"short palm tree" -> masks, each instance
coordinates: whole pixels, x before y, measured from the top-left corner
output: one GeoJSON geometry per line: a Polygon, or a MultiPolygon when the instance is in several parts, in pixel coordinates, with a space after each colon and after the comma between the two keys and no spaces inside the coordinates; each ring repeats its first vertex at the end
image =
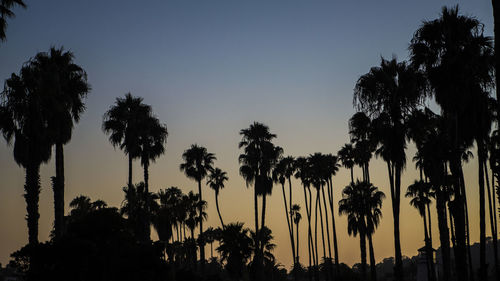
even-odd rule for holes
{"type": "Polygon", "coordinates": [[[128,221],[130,224],[138,241],[145,242],[149,241],[150,239],[149,235],[150,221],[145,219],[150,215],[147,213],[151,211],[155,212],[158,208],[156,201],[157,197],[157,194],[146,192],[144,181],[140,183],[123,187],[125,197],[121,204],[120,213],[127,216],[128,221]]]}
{"type": "Polygon", "coordinates": [[[26,174],[24,189],[25,193],[24,197],[27,205],[27,219],[29,244],[38,244],[38,222],[39,216],[38,207],[40,188],[40,177],[39,175],[40,165],[47,162],[51,155],[51,141],[47,126],[47,121],[41,101],[39,93],[35,90],[38,86],[35,71],[31,63],[27,63],[22,68],[19,75],[13,73],[5,83],[5,88],[0,97],[0,130],[9,145],[14,139],[13,149],[14,153],[14,159],[17,164],[25,168],[26,174]]]}
{"type": "Polygon", "coordinates": [[[90,86],[87,82],[87,74],[81,67],[74,63],[74,56],[72,52],[66,51],[62,48],[57,49],[53,47],[47,52],[39,52],[31,62],[37,70],[37,76],[39,80],[40,86],[38,90],[43,98],[44,107],[47,111],[48,125],[49,133],[55,146],[55,169],[56,173],[53,181],[54,203],[54,221],[55,239],[60,239],[63,234],[64,206],[64,190],[65,182],[64,171],[64,145],[68,143],[71,139],[73,128],[80,118],[85,109],[84,99],[90,90],[90,86]]]}
{"type": "Polygon", "coordinates": [[[223,229],[224,225],[222,217],[220,212],[218,200],[219,191],[223,188],[224,188],[224,182],[228,180],[227,173],[223,171],[219,168],[214,168],[216,169],[211,170],[208,178],[207,184],[215,191],[215,197],[216,207],[221,223],[223,229]]]}
{"type": "Polygon", "coordinates": [[[219,241],[220,245],[216,250],[221,255],[221,261],[225,263],[225,267],[229,274],[234,278],[240,279],[244,273],[246,265],[252,253],[252,240],[249,236],[249,230],[243,227],[244,223],[229,223],[221,232],[220,240],[219,241]]]}
{"type": "Polygon", "coordinates": [[[300,257],[299,254],[299,224],[302,218],[302,216],[300,212],[300,205],[296,204],[293,204],[291,209],[292,209],[291,213],[293,220],[294,225],[295,223],[296,229],[296,251],[295,264],[298,265],[300,264],[299,257],[300,257]]]}
{"type": "Polygon", "coordinates": [[[139,134],[144,122],[151,114],[152,110],[150,106],[143,103],[143,98],[133,96],[129,93],[127,93],[124,98],[116,98],[115,104],[104,114],[102,128],[105,133],[109,135],[109,140],[114,147],[118,147],[128,155],[128,185],[132,185],[132,166],[133,160],[140,157],[140,153],[139,134]]]}
{"type": "MultiPolygon", "coordinates": [[[[190,148],[184,151],[182,157],[184,161],[180,166],[180,170],[184,172],[187,177],[194,180],[198,182],[198,196],[202,202],[202,193],[201,182],[208,174],[213,168],[213,161],[217,159],[214,154],[208,152],[206,148],[193,143],[190,148]]],[[[203,266],[205,262],[205,255],[204,246],[203,242],[200,246],[200,258],[203,266]]],[[[201,219],[199,220],[200,232],[200,236],[204,235],[203,234],[203,220],[201,219]]],[[[202,213],[201,205],[200,205],[199,213],[202,213]]]]}
{"type": "Polygon", "coordinates": [[[13,11],[12,10],[13,7],[18,6],[23,7],[21,8],[26,8],[26,4],[21,0],[1,0],[0,3],[0,41],[6,41],[6,37],[7,19],[15,17],[15,15],[13,11]]]}

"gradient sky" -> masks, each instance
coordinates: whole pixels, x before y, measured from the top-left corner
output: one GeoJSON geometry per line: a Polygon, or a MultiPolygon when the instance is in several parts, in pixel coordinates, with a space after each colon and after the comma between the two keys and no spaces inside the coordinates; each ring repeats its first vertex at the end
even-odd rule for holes
{"type": "MultiPolygon", "coordinates": [[[[47,51],[50,46],[63,46],[75,53],[75,61],[87,71],[92,90],[86,102],[87,110],[74,131],[72,140],[65,148],[66,210],[71,199],[81,194],[106,201],[109,205],[119,206],[123,199],[122,187],[127,181],[127,162],[123,152],[114,149],[101,130],[102,115],[117,98],[130,91],[134,95],[142,96],[169,130],[166,152],[150,169],[151,190],[178,185],[184,192],[197,189],[195,182],[188,180],[179,170],[182,152],[193,143],[203,145],[218,158],[215,165],[227,171],[230,179],[220,196],[220,206],[225,222],[242,221],[249,227],[253,226],[253,196],[238,173],[238,132],[254,121],[265,122],[278,137],[276,143],[284,148],[286,155],[301,156],[316,152],[335,153],[348,139],[347,119],[353,114],[352,95],[356,80],[380,62],[380,56],[406,59],[410,38],[423,20],[437,18],[443,5],[454,5],[458,2],[433,0],[417,1],[327,1],[297,0],[270,1],[242,0],[110,1],[27,1],[28,9],[14,9],[17,17],[9,22],[6,42],[0,44],[0,79],[5,79],[13,72],[18,72],[23,63],[40,51],[47,51]]],[[[11,148],[2,140],[0,146],[0,263],[7,264],[10,254],[28,242],[23,193],[24,170],[15,164],[11,148]]],[[[268,206],[267,221],[275,236],[277,259],[288,268],[292,261],[280,187],[276,186],[268,206]]],[[[401,221],[402,252],[412,257],[423,244],[423,223],[416,210],[409,206],[407,199],[402,198],[401,221]]],[[[50,178],[55,173],[53,161],[41,167],[42,190],[40,200],[40,240],[45,242],[52,227],[53,205],[50,178]]],[[[385,199],[383,209],[383,220],[374,237],[376,260],[393,255],[391,199],[385,199]]],[[[359,241],[347,235],[346,218],[336,215],[340,261],[351,265],[359,260],[359,241]]],[[[478,225],[477,166],[473,160],[465,169],[469,200],[472,242],[479,240],[478,225]]],[[[475,16],[484,23],[486,35],[493,33],[491,0],[459,1],[462,13],[475,16]]],[[[372,181],[389,197],[387,172],[381,160],[373,160],[371,164],[372,181]]],[[[208,202],[208,226],[219,226],[213,191],[205,187],[204,197],[208,202]]],[[[348,172],[342,169],[334,179],[335,203],[340,199],[342,189],[349,181],[348,172]]],[[[410,160],[403,178],[403,189],[418,176],[410,160]]],[[[298,182],[294,182],[295,199],[303,207],[303,194],[298,182]]],[[[134,181],[142,181],[142,170],[137,160],[134,164],[134,181]]],[[[300,248],[301,262],[307,262],[307,244],[304,238],[300,248]]],[[[306,221],[304,215],[300,236],[306,238],[306,221]]],[[[433,236],[438,237],[436,218],[434,214],[433,236]]],[[[412,158],[415,150],[410,144],[408,159],[412,158]]]]}

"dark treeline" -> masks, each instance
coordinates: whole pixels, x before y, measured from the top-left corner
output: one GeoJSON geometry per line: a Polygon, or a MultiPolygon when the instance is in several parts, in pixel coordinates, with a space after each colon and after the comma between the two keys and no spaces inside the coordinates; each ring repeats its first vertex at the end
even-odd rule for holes
{"type": "MultiPolygon", "coordinates": [[[[199,186],[197,192],[185,194],[175,186],[152,193],[149,184],[149,167],[165,152],[168,134],[167,128],[154,113],[152,107],[130,93],[118,98],[104,115],[102,129],[112,145],[122,150],[128,157],[128,178],[122,187],[124,199],[119,209],[82,195],[71,201],[69,214],[65,215],[64,145],[71,140],[72,132],[85,110],[85,97],[92,91],[85,70],[75,63],[73,54],[59,47],[38,53],[7,79],[0,100],[0,130],[8,144],[12,144],[15,162],[25,169],[25,194],[29,243],[11,255],[11,266],[26,280],[391,280],[417,280],[418,257],[425,261],[425,280],[500,280],[497,238],[497,202],[500,198],[500,176],[499,89],[495,89],[495,71],[500,64],[491,38],[483,34],[483,24],[476,18],[460,14],[457,7],[444,7],[438,19],[423,22],[415,32],[409,46],[409,60],[384,59],[359,78],[354,88],[353,106],[357,112],[348,120],[350,141],[335,154],[314,153],[300,157],[285,156],[285,149],[274,144],[276,138],[267,125],[255,122],[240,131],[239,173],[253,191],[254,213],[253,228],[238,222],[224,222],[224,202],[219,202],[219,195],[228,180],[227,172],[215,166],[216,156],[201,145],[193,144],[184,151],[179,169],[199,186]],[[293,265],[288,272],[274,257],[273,233],[266,224],[266,215],[277,213],[275,205],[270,212],[267,200],[275,186],[280,187],[289,239],[293,265]],[[411,259],[403,257],[401,250],[400,221],[401,191],[421,216],[424,229],[421,256],[411,259]],[[54,150],[55,175],[51,178],[54,197],[54,227],[49,241],[39,243],[38,234],[40,179],[40,166],[50,160],[54,150]],[[376,263],[373,236],[382,218],[382,205],[386,197],[390,198],[393,223],[394,257],[376,263]],[[360,262],[351,268],[343,263],[339,251],[336,221],[347,217],[347,233],[359,239],[360,262]],[[469,216],[466,191],[479,193],[479,250],[470,241],[470,221],[478,218],[469,216]],[[386,163],[390,194],[385,195],[370,179],[370,163],[374,156],[386,163]],[[418,149],[412,159],[420,176],[404,191],[400,181],[408,163],[406,149],[411,142],[418,149]],[[213,189],[220,226],[204,228],[208,206],[202,195],[207,186],[213,189]],[[465,187],[463,168],[473,155],[478,159],[478,186],[465,187]],[[350,183],[342,189],[342,198],[334,198],[334,178],[341,167],[350,170],[350,183]],[[144,173],[140,183],[133,182],[132,172],[134,160],[139,160],[144,173]],[[433,223],[431,219],[433,210],[437,215],[438,238],[432,236],[433,223]],[[427,105],[434,101],[441,112],[433,112],[427,105]],[[307,243],[307,253],[298,252],[302,243],[307,243]],[[151,240],[152,228],[157,233],[158,241],[151,240]],[[306,237],[299,237],[300,229],[307,229],[306,237]],[[361,170],[360,178],[354,175],[354,168],[361,170]],[[297,196],[303,200],[304,206],[297,205],[297,196]]],[[[21,0],[0,0],[0,40],[5,40],[6,19],[13,17],[12,6],[25,6],[21,0]]]]}

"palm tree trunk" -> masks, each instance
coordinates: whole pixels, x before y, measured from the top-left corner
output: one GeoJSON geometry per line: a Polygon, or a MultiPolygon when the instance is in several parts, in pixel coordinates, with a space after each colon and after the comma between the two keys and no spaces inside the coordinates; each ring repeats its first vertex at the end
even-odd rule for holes
{"type": "MultiPolygon", "coordinates": [[[[199,211],[200,217],[199,221],[200,231],[200,241],[201,239],[200,246],[200,258],[202,270],[202,272],[204,271],[205,259],[205,244],[203,236],[203,218],[201,217],[203,212],[202,205],[203,204],[199,204],[199,211]]],[[[201,180],[198,180],[199,199],[201,203],[203,201],[202,197],[201,180]]]]}
{"type": "Polygon", "coordinates": [[[467,281],[469,277],[466,258],[466,232],[465,213],[464,206],[465,208],[464,196],[462,193],[462,184],[460,179],[461,155],[460,153],[455,153],[453,161],[450,161],[450,168],[452,173],[452,177],[454,181],[454,188],[455,194],[454,205],[452,209],[453,213],[454,226],[456,242],[456,247],[454,247],[455,259],[455,264],[458,281],[467,281]]]}
{"type": "MultiPolygon", "coordinates": [[[[294,244],[293,240],[294,240],[293,218],[292,209],[293,202],[292,191],[292,186],[290,177],[288,177],[289,187],[289,209],[288,213],[290,222],[290,228],[291,232],[292,244],[294,244]]],[[[295,266],[296,260],[296,256],[295,251],[296,253],[298,249],[293,246],[292,247],[294,254],[294,268],[295,266]]],[[[296,275],[296,279],[298,278],[296,275]]]]}
{"type": "Polygon", "coordinates": [[[399,222],[400,198],[400,181],[401,171],[399,166],[393,163],[387,162],[388,168],[391,196],[392,207],[394,224],[394,232],[395,254],[395,265],[394,269],[395,273],[395,280],[402,281],[404,277],[403,274],[402,260],[400,240],[399,222]]]}
{"type": "Polygon", "coordinates": [[[312,257],[312,245],[311,240],[312,242],[311,226],[311,222],[310,207],[309,209],[310,204],[308,204],[308,199],[306,191],[306,187],[304,185],[303,191],[304,189],[304,199],[306,210],[306,214],[308,222],[308,239],[307,237],[308,245],[308,258],[309,264],[308,273],[309,281],[313,280],[312,279],[311,273],[312,257]]]}
{"type": "Polygon", "coordinates": [[[296,262],[295,262],[297,265],[301,263],[300,262],[299,257],[300,259],[299,252],[299,222],[297,222],[296,225],[296,252],[297,250],[296,257],[296,262]]]}
{"type": "Polygon", "coordinates": [[[217,190],[216,189],[215,196],[216,207],[218,214],[219,218],[221,222],[222,228],[223,230],[225,227],[225,226],[223,222],[223,221],[219,208],[218,199],[218,195],[219,191],[217,190]]]}
{"type": "MultiPolygon", "coordinates": [[[[461,166],[459,170],[460,176],[460,181],[461,193],[463,197],[464,207],[465,213],[466,235],[466,244],[467,254],[469,269],[470,280],[473,281],[475,278],[473,267],[471,250],[470,241],[470,228],[468,212],[468,206],[466,193],[465,186],[464,174],[463,173],[462,167],[461,166]]],[[[483,204],[484,202],[484,181],[483,183],[483,204]]],[[[484,209],[484,203],[483,206],[483,211],[484,209]]],[[[483,218],[485,217],[484,215],[483,218]]]]}
{"type": "Polygon", "coordinates": [[[351,183],[354,183],[353,172],[353,167],[351,167],[350,170],[351,179],[351,183]]]}
{"type": "Polygon", "coordinates": [[[133,163],[133,159],[131,155],[130,154],[129,152],[128,159],[128,186],[132,186],[132,173],[133,163]]]}
{"type": "Polygon", "coordinates": [[[456,246],[456,240],[455,233],[454,222],[452,214],[452,208],[451,206],[452,202],[448,202],[448,210],[450,222],[450,229],[452,245],[455,250],[456,246]]]}
{"type": "Polygon", "coordinates": [[[334,206],[333,191],[333,183],[331,177],[330,179],[330,193],[332,194],[329,194],[330,206],[332,217],[332,224],[333,240],[334,248],[335,268],[335,277],[339,279],[339,266],[338,247],[336,231],[334,206]]]}
{"type": "Polygon", "coordinates": [[[495,199],[496,198],[492,197],[491,190],[489,182],[489,177],[487,164],[485,159],[484,164],[485,170],[485,181],[487,184],[488,204],[489,208],[490,224],[491,232],[493,240],[494,256],[495,276],[498,281],[500,278],[500,272],[498,260],[498,241],[497,234],[496,213],[495,199]],[[493,202],[493,207],[492,205],[493,202]]]}
{"type": "Polygon", "coordinates": [[[254,211],[255,229],[255,233],[258,233],[259,227],[258,220],[259,222],[258,209],[258,199],[256,186],[254,186],[254,211]]]}
{"type": "MultiPolygon", "coordinates": [[[[500,43],[496,39],[500,37],[500,5],[499,5],[497,0],[492,0],[493,13],[494,25],[494,53],[499,55],[500,51],[500,43]]],[[[498,112],[500,112],[500,87],[496,86],[496,96],[498,112]]],[[[495,56],[495,65],[496,73],[500,73],[500,56],[495,56]]],[[[500,75],[495,75],[496,83],[496,85],[500,85],[500,75]]],[[[500,116],[497,117],[500,118],[500,116]]]]}
{"type": "Polygon", "coordinates": [[[372,240],[372,236],[373,235],[369,234],[366,236],[368,237],[369,247],[370,266],[370,273],[371,281],[377,281],[376,264],[374,253],[374,250],[372,240]]]}
{"type": "Polygon", "coordinates": [[[261,228],[262,230],[265,226],[266,209],[267,201],[267,194],[264,192],[262,196],[262,206],[261,223],[261,228]]]}
{"type": "MultiPolygon", "coordinates": [[[[486,229],[485,218],[486,220],[485,211],[485,199],[484,176],[484,165],[483,167],[484,160],[483,143],[479,140],[478,149],[478,165],[479,195],[479,205],[480,227],[480,255],[479,280],[486,280],[487,276],[486,267],[486,229]]],[[[468,237],[470,236],[468,232],[468,237]]]]}
{"type": "Polygon", "coordinates": [[[433,247],[432,230],[431,215],[430,208],[430,204],[427,204],[426,206],[427,210],[428,224],[428,228],[429,238],[430,246],[433,247]]]}
{"type": "MultiPolygon", "coordinates": [[[[328,257],[331,261],[332,254],[331,256],[331,246],[329,229],[328,216],[326,200],[324,189],[324,184],[321,188],[321,190],[323,198],[323,202],[325,214],[325,219],[326,231],[328,250],[328,257]]],[[[329,185],[328,182],[327,185],[329,185]]]]}
{"type": "Polygon", "coordinates": [[[317,194],[315,206],[315,238],[314,242],[316,262],[315,267],[315,279],[318,281],[319,281],[319,269],[320,261],[318,251],[318,233],[317,235],[318,227],[318,207],[319,203],[318,196],[318,191],[317,194]]]}
{"type": "Polygon", "coordinates": [[[56,174],[55,179],[53,183],[54,203],[54,225],[55,239],[58,240],[62,237],[64,228],[64,156],[63,145],[60,141],[54,146],[56,147],[55,152],[55,166],[56,174]]]}
{"type": "Polygon", "coordinates": [[[442,281],[450,281],[450,260],[449,231],[447,222],[446,207],[446,203],[444,199],[442,194],[438,191],[436,195],[436,206],[438,222],[439,234],[443,271],[443,276],[442,281]]]}
{"type": "MultiPolygon", "coordinates": [[[[323,216],[321,206],[320,193],[320,189],[322,189],[321,185],[318,189],[317,187],[317,208],[319,205],[320,218],[321,234],[322,240],[323,254],[323,258],[324,264],[326,261],[326,255],[325,238],[324,233],[323,216]]],[[[325,270],[325,280],[328,280],[328,270],[325,270]]]]}
{"type": "Polygon", "coordinates": [[[429,233],[427,226],[427,217],[425,212],[425,208],[424,206],[423,214],[424,232],[426,252],[426,256],[427,260],[426,264],[427,268],[427,280],[431,281],[435,281],[435,278],[433,266],[433,256],[432,247],[431,247],[428,233],[429,233]]]}
{"type": "Polygon", "coordinates": [[[286,196],[285,192],[284,183],[282,183],[282,189],[284,204],[285,215],[287,222],[288,229],[291,243],[291,246],[293,259],[294,269],[295,267],[295,248],[293,236],[292,232],[293,226],[294,225],[291,225],[290,219],[287,211],[289,210],[287,204],[286,196]]]}
{"type": "Polygon", "coordinates": [[[27,205],[27,216],[28,236],[28,240],[30,245],[34,245],[38,244],[38,225],[39,215],[38,206],[40,190],[40,178],[39,174],[40,164],[32,163],[28,163],[26,168],[25,189],[25,193],[24,197],[27,205]]]}
{"type": "Polygon", "coordinates": [[[360,243],[361,261],[361,268],[362,280],[367,280],[366,271],[367,264],[366,255],[366,238],[364,233],[361,232],[363,232],[362,230],[359,234],[360,238],[360,243]]]}
{"type": "Polygon", "coordinates": [[[149,162],[146,161],[144,164],[144,182],[145,190],[144,195],[146,196],[145,201],[146,199],[146,211],[144,221],[144,238],[143,236],[144,242],[151,240],[150,239],[150,206],[149,185],[149,162]]]}

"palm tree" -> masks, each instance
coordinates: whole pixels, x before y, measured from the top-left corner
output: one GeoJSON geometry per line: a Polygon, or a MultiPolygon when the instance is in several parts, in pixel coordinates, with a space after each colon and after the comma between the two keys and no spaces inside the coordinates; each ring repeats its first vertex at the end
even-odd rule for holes
{"type": "Polygon", "coordinates": [[[406,145],[406,123],[409,112],[413,111],[421,102],[425,96],[426,87],[424,76],[419,71],[403,62],[397,62],[396,57],[389,61],[382,58],[380,66],[371,68],[369,72],[358,79],[354,93],[354,104],[360,110],[375,118],[372,125],[375,133],[374,138],[380,145],[377,154],[381,156],[387,164],[389,177],[394,225],[395,261],[395,280],[403,281],[403,274],[399,227],[401,175],[405,167],[406,159],[405,151],[406,145]]]}
{"type": "Polygon", "coordinates": [[[90,90],[85,71],[73,61],[74,57],[73,53],[52,47],[48,52],[39,52],[31,62],[36,69],[37,75],[40,85],[37,90],[43,98],[43,105],[47,111],[48,125],[49,133],[55,146],[55,168],[56,174],[53,180],[54,202],[54,221],[55,239],[60,239],[63,234],[64,206],[64,145],[68,143],[71,139],[73,128],[80,118],[85,109],[84,99],[90,90]]]}
{"type": "MultiPolygon", "coordinates": [[[[267,195],[271,194],[273,185],[271,174],[272,169],[277,163],[282,153],[282,149],[270,142],[277,136],[269,132],[269,127],[261,123],[255,122],[248,128],[240,131],[242,138],[239,144],[239,148],[243,148],[244,152],[239,156],[240,168],[240,173],[246,181],[247,185],[254,184],[254,203],[255,225],[255,233],[259,233],[258,216],[258,204],[257,197],[262,195],[262,204],[261,229],[265,226],[266,202],[267,195]]],[[[260,246],[260,250],[254,256],[254,264],[257,266],[263,266],[263,254],[264,249],[260,246]]],[[[263,270],[256,270],[260,274],[259,279],[264,279],[263,270]]]]}
{"type": "Polygon", "coordinates": [[[310,189],[311,181],[311,173],[310,164],[306,157],[298,157],[295,162],[296,171],[295,178],[300,179],[303,187],[307,221],[308,221],[308,252],[309,268],[308,272],[309,280],[313,279],[311,275],[312,265],[316,269],[317,264],[317,260],[315,255],[314,246],[312,238],[311,219],[312,202],[312,197],[310,189]]]}
{"type": "Polygon", "coordinates": [[[228,180],[227,173],[223,171],[219,168],[216,168],[211,171],[210,172],[209,177],[207,183],[215,192],[215,198],[216,206],[220,221],[221,221],[222,228],[224,228],[224,224],[222,218],[219,208],[218,200],[218,196],[220,189],[224,188],[224,182],[228,180]]]}
{"type": "MultiPolygon", "coordinates": [[[[190,148],[184,151],[182,157],[184,161],[180,166],[180,170],[184,172],[188,178],[195,180],[198,184],[198,194],[201,202],[202,200],[202,195],[201,182],[213,168],[213,161],[217,159],[213,154],[208,152],[206,148],[193,144],[190,148]]],[[[205,263],[205,259],[204,242],[200,246],[200,256],[201,262],[203,267],[205,263]]],[[[203,230],[203,220],[201,219],[199,220],[200,232],[200,236],[202,236],[203,230]]],[[[199,213],[202,214],[201,204],[200,206],[199,213]]]]}
{"type": "Polygon", "coordinates": [[[11,9],[16,6],[19,6],[23,8],[26,8],[26,4],[21,0],[1,0],[0,3],[0,41],[6,41],[6,37],[7,19],[15,17],[14,13],[11,9]]]}
{"type": "MultiPolygon", "coordinates": [[[[449,162],[453,181],[454,204],[453,213],[455,225],[456,243],[455,258],[457,275],[460,281],[468,279],[466,257],[465,184],[461,181],[462,167],[461,157],[463,153],[472,143],[475,124],[468,122],[470,110],[469,106],[478,96],[478,87],[485,89],[489,88],[492,80],[491,73],[492,68],[491,57],[492,52],[491,39],[483,35],[483,25],[476,19],[458,14],[458,7],[450,8],[443,7],[440,18],[432,21],[425,21],[415,33],[410,46],[412,63],[424,70],[431,86],[436,101],[440,106],[443,112],[451,140],[452,149],[449,162]]],[[[484,258],[480,260],[481,275],[485,274],[484,258]]],[[[469,276],[473,276],[471,271],[469,276]]]]}
{"type": "MultiPolygon", "coordinates": [[[[284,209],[290,238],[291,246],[293,261],[294,268],[295,268],[296,256],[296,250],[294,240],[293,225],[293,221],[291,209],[292,202],[291,200],[292,196],[292,192],[290,178],[294,171],[294,158],[290,156],[280,160],[276,165],[272,172],[272,177],[274,182],[281,184],[284,204],[284,209]],[[290,185],[289,193],[290,197],[288,204],[285,191],[285,183],[288,178],[290,185]]],[[[297,280],[297,276],[295,273],[295,277],[297,280]]]]}
{"type": "Polygon", "coordinates": [[[420,215],[423,219],[424,227],[424,238],[427,257],[427,271],[429,280],[435,280],[435,275],[431,273],[434,272],[433,260],[432,245],[430,241],[429,235],[432,230],[428,228],[426,210],[431,203],[430,195],[431,197],[430,185],[425,182],[421,180],[420,181],[416,181],[412,184],[408,186],[407,191],[404,197],[411,198],[410,204],[418,210],[420,215]]]}
{"type": "Polygon", "coordinates": [[[347,143],[349,144],[346,144],[338,151],[337,156],[338,154],[338,159],[342,164],[343,167],[350,170],[351,178],[351,182],[354,182],[353,170],[354,164],[354,154],[353,147],[351,143],[347,143]]]}
{"type": "Polygon", "coordinates": [[[300,265],[299,254],[299,224],[302,218],[302,216],[300,212],[300,205],[296,204],[293,204],[291,213],[293,219],[293,223],[295,223],[296,227],[296,260],[294,264],[296,265],[300,265]]]}
{"type": "Polygon", "coordinates": [[[139,142],[140,138],[139,134],[144,122],[151,114],[152,109],[149,105],[143,104],[143,99],[140,97],[135,97],[128,93],[127,93],[124,98],[116,98],[115,105],[111,106],[109,110],[104,115],[102,128],[105,133],[110,135],[109,140],[115,148],[117,146],[121,149],[128,155],[128,185],[132,185],[132,163],[134,159],[140,157],[140,147],[139,142]]]}
{"type": "Polygon", "coordinates": [[[222,230],[218,248],[216,250],[221,255],[221,261],[226,263],[225,268],[233,278],[240,279],[244,272],[246,264],[251,256],[252,251],[251,247],[252,241],[249,235],[249,231],[247,228],[243,228],[243,223],[238,222],[236,223],[230,223],[222,230]]]}
{"type": "Polygon", "coordinates": [[[47,131],[47,125],[46,118],[40,95],[36,90],[38,86],[37,83],[36,72],[32,63],[28,62],[22,68],[19,75],[13,73],[10,78],[6,80],[4,90],[1,94],[0,107],[0,130],[9,145],[14,138],[13,150],[16,163],[24,168],[26,172],[25,183],[24,187],[25,191],[24,197],[27,205],[27,219],[29,244],[38,244],[38,222],[39,216],[38,207],[40,188],[40,177],[39,175],[40,165],[47,162],[51,155],[51,143],[50,136],[47,131]]]}
{"type": "Polygon", "coordinates": [[[365,214],[367,226],[366,230],[369,244],[370,267],[371,277],[372,281],[377,281],[376,268],[376,264],[373,245],[372,237],[375,231],[379,224],[382,214],[381,210],[382,206],[382,202],[385,197],[384,193],[378,190],[379,189],[371,184],[365,184],[362,189],[363,193],[364,205],[366,209],[365,214]]]}
{"type": "MultiPolygon", "coordinates": [[[[362,170],[363,180],[368,182],[370,181],[369,172],[369,162],[375,149],[375,145],[373,137],[373,129],[372,120],[363,112],[356,112],[349,120],[349,133],[351,137],[351,142],[355,145],[352,149],[352,156],[353,164],[359,165],[362,170]]],[[[354,177],[351,177],[352,182],[354,177]]]]}
{"type": "Polygon", "coordinates": [[[157,212],[158,207],[156,202],[157,194],[146,191],[144,182],[140,182],[140,183],[123,187],[125,197],[121,205],[120,212],[122,215],[126,215],[129,222],[138,241],[145,242],[150,240],[149,234],[150,222],[151,221],[144,219],[149,217],[149,211],[157,212]]]}
{"type": "Polygon", "coordinates": [[[159,205],[155,213],[153,214],[152,223],[158,235],[159,240],[163,242],[166,245],[173,235],[173,231],[172,228],[175,222],[175,218],[174,207],[173,202],[174,198],[172,198],[173,193],[166,190],[159,190],[157,194],[157,198],[159,199],[159,205]]]}
{"type": "Polygon", "coordinates": [[[342,192],[342,198],[339,202],[339,215],[347,215],[348,223],[348,234],[355,236],[359,235],[360,240],[361,262],[361,272],[363,280],[366,280],[366,233],[367,235],[365,216],[364,211],[366,207],[362,205],[363,201],[361,190],[363,185],[367,185],[370,183],[364,182],[359,182],[359,179],[356,183],[352,183],[344,188],[342,192]]]}

